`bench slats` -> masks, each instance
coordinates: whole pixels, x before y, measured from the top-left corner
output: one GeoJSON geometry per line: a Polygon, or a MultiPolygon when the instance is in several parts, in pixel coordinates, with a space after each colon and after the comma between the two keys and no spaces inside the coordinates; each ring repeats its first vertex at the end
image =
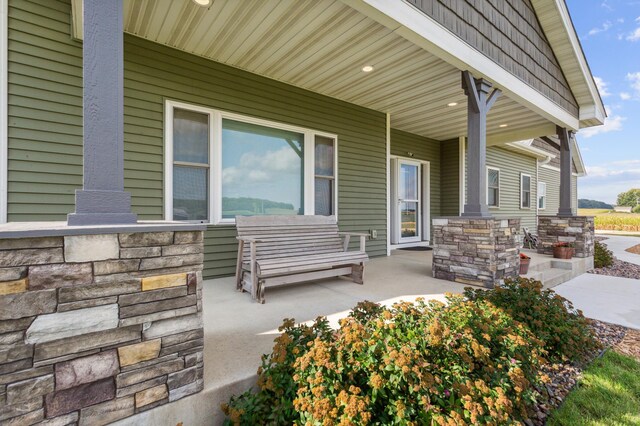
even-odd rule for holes
{"type": "MultiPolygon", "coordinates": [[[[240,242],[236,272],[236,282],[239,289],[251,291],[253,297],[264,303],[264,291],[265,287],[343,275],[349,275],[353,281],[362,284],[364,262],[369,259],[365,251],[347,251],[345,242],[339,232],[335,216],[254,216],[250,217],[238,216],[235,221],[240,242]]],[[[361,241],[361,250],[365,243],[361,241]]]]}

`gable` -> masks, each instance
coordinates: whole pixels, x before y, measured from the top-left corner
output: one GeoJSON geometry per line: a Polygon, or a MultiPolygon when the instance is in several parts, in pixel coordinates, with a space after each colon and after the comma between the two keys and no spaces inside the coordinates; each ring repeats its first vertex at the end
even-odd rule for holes
{"type": "Polygon", "coordinates": [[[480,52],[574,116],[579,117],[579,107],[549,42],[546,37],[539,22],[530,0],[488,0],[484,1],[462,0],[455,1],[439,0],[406,0],[480,52]]]}

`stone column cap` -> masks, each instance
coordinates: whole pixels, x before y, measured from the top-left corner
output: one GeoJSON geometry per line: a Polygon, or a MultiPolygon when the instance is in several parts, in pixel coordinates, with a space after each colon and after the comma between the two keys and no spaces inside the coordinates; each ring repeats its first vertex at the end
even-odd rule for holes
{"type": "Polygon", "coordinates": [[[140,221],[136,224],[120,225],[100,225],[70,226],[64,221],[57,222],[14,222],[0,225],[0,239],[19,238],[46,237],[76,235],[116,234],[121,233],[148,232],[193,231],[204,231],[208,228],[206,223],[196,223],[165,221],[140,221]]]}

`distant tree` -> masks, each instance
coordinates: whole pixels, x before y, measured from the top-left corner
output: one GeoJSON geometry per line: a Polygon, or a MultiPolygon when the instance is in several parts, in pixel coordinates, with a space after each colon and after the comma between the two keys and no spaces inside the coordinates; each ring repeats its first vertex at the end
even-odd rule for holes
{"type": "Polygon", "coordinates": [[[613,209],[613,206],[604,202],[595,200],[585,199],[579,199],[578,202],[578,208],[587,209],[613,209]]]}
{"type": "Polygon", "coordinates": [[[622,206],[627,206],[634,207],[640,203],[640,189],[631,189],[627,191],[619,194],[617,198],[617,205],[622,206]]]}

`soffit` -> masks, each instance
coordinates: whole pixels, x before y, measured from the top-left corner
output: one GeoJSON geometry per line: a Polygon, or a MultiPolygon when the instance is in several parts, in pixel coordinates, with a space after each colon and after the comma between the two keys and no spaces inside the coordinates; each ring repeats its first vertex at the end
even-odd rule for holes
{"type": "MultiPolygon", "coordinates": [[[[460,70],[410,42],[374,20],[338,1],[328,0],[214,0],[209,8],[199,7],[189,0],[124,0],[124,28],[127,33],[311,91],[390,114],[392,127],[438,140],[447,140],[466,135],[466,99],[460,85],[460,70]],[[370,73],[362,73],[361,68],[369,64],[376,68],[370,73]],[[446,107],[449,102],[458,102],[456,107],[446,107]]],[[[553,133],[555,126],[544,118],[503,95],[489,113],[487,131],[489,143],[501,143],[553,133]],[[506,122],[508,127],[500,128],[506,122]]]]}

